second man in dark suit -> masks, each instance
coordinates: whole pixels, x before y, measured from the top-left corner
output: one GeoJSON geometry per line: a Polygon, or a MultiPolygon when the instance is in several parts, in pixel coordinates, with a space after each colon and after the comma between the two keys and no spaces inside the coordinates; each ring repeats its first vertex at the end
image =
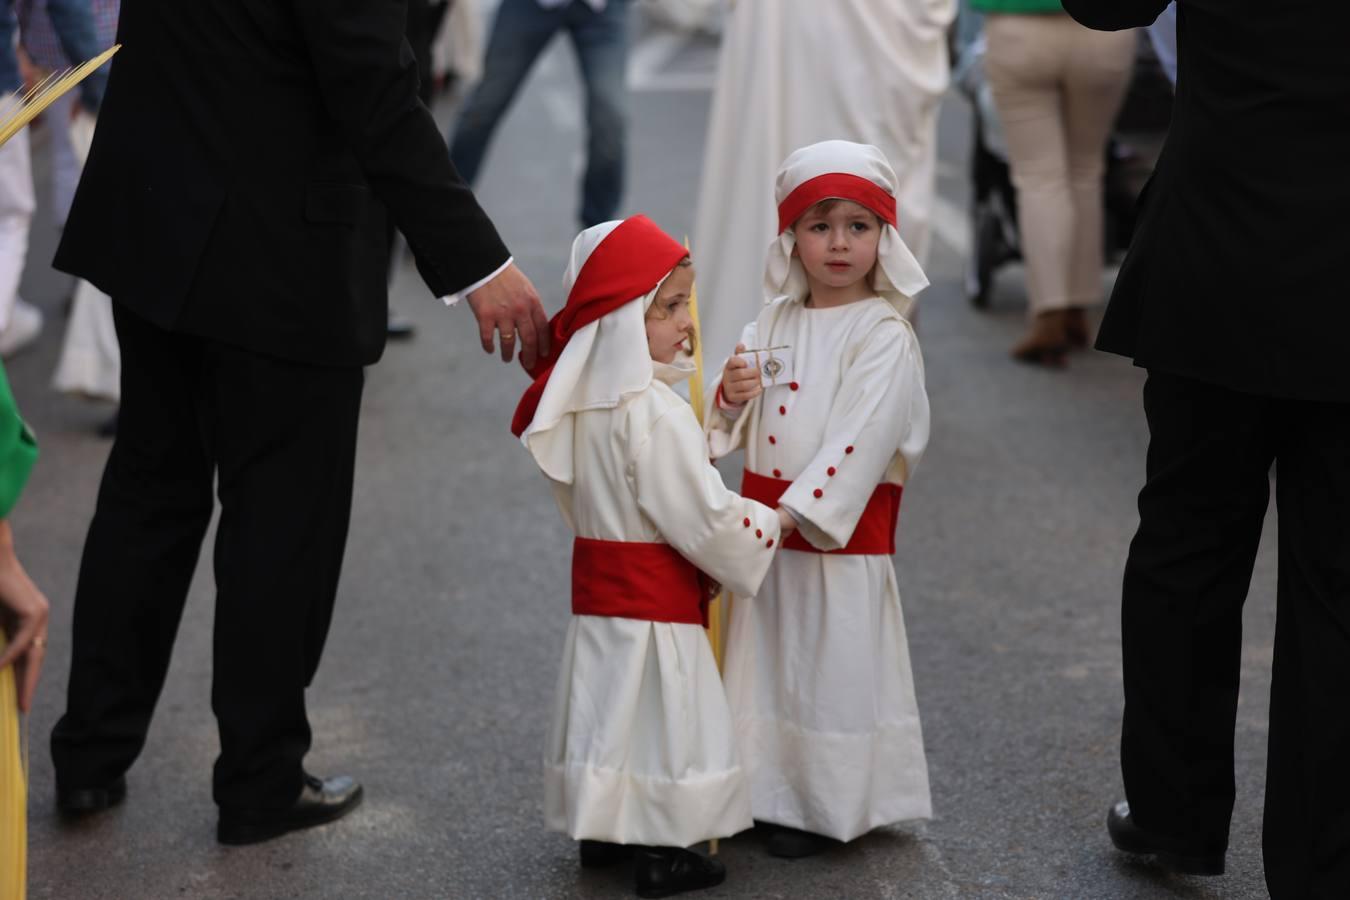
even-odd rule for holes
{"type": "MultiPolygon", "coordinates": [[[[1274,900],[1350,897],[1350,721],[1344,697],[1350,681],[1350,368],[1347,364],[1346,246],[1350,246],[1350,57],[1345,52],[1350,6],[1330,0],[1178,0],[1176,105],[1167,142],[1141,204],[1139,225],[1118,279],[1097,344],[1148,369],[1143,400],[1150,433],[1146,482],[1139,497],[1140,523],[1125,566],[1122,619],[1125,702],[1121,755],[1127,801],[1109,811],[1108,828],[1119,849],[1154,855],[1171,870],[1213,875],[1222,873],[1234,800],[1234,728],[1238,702],[1243,610],[1267,508],[1274,465],[1279,523],[1279,567],[1263,844],[1267,884],[1274,900]]],[[[1167,0],[1064,0],[1065,9],[1090,28],[1114,29],[1149,25],[1167,5],[1167,0]]]]}

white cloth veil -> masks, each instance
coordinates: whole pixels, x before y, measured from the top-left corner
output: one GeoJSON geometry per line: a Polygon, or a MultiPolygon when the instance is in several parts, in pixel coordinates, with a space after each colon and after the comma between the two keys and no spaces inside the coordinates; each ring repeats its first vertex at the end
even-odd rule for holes
{"type": "MultiPolygon", "coordinates": [[[[846,174],[861,177],[880,187],[894,198],[897,180],[893,170],[880,150],[874,146],[839,140],[813,144],[793,152],[783,163],[777,175],[775,201],[781,206],[793,191],[811,179],[830,174],[846,174]]],[[[929,281],[922,268],[894,226],[883,221],[874,284],[878,294],[892,304],[902,316],[907,317],[914,303],[914,296],[928,286],[929,281]]],[[[799,260],[794,257],[795,235],[787,226],[769,247],[764,279],[766,302],[785,296],[800,300],[806,296],[808,289],[806,274],[799,260]]],[[[859,198],[840,195],[840,199],[848,199],[860,202],[859,198]]],[[[903,218],[904,209],[897,213],[903,218]]]]}
{"type": "MultiPolygon", "coordinates": [[[[648,347],[644,317],[660,286],[669,275],[667,271],[647,292],[577,331],[569,340],[554,367],[531,422],[520,438],[545,474],[556,481],[571,484],[574,477],[573,442],[574,414],[587,410],[617,407],[626,397],[646,389],[653,379],[654,365],[648,347]]],[[[592,253],[622,222],[609,221],[584,230],[575,238],[563,282],[569,295],[580,272],[592,253]]]]}

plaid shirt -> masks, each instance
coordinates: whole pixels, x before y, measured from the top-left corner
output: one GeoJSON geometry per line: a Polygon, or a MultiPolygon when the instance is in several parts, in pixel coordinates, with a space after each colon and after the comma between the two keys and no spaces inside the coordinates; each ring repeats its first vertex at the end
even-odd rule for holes
{"type": "MultiPolygon", "coordinates": [[[[47,70],[61,70],[71,65],[62,47],[47,11],[47,0],[16,0],[15,4],[20,27],[20,43],[37,65],[47,70]]],[[[89,0],[93,15],[97,50],[101,52],[115,42],[116,31],[121,0],[89,0]]]]}
{"type": "MultiPolygon", "coordinates": [[[[45,18],[50,20],[64,47],[81,62],[97,55],[94,20],[89,0],[41,0],[47,11],[45,18]]],[[[0,0],[0,94],[22,91],[23,85],[17,58],[19,19],[17,12],[23,12],[25,20],[30,16],[32,0],[0,0]]],[[[96,111],[100,104],[107,79],[106,66],[89,75],[79,87],[83,105],[90,111],[96,111]]]]}

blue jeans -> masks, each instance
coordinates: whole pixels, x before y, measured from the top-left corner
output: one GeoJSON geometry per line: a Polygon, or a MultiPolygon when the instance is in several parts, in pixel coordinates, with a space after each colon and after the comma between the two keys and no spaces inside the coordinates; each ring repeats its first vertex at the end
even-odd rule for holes
{"type": "Polygon", "coordinates": [[[584,228],[614,218],[623,189],[626,130],[625,85],[629,0],[610,0],[599,14],[583,0],[576,0],[558,9],[542,9],[535,0],[501,0],[488,45],[483,76],[458,116],[451,142],[451,161],[462,177],[472,184],[476,178],[490,138],[535,61],[558,31],[566,29],[575,48],[585,84],[588,138],[586,167],[579,218],[584,228]]]}

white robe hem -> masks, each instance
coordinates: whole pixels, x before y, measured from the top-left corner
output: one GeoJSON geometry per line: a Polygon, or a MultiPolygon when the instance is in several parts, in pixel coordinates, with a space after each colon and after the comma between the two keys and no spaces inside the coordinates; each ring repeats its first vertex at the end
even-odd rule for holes
{"type": "Polygon", "coordinates": [[[637,845],[687,847],[714,838],[727,837],[752,827],[748,788],[741,768],[677,779],[641,777],[620,771],[578,763],[545,763],[545,818],[548,829],[563,832],[578,840],[585,839],[637,845]]]}

